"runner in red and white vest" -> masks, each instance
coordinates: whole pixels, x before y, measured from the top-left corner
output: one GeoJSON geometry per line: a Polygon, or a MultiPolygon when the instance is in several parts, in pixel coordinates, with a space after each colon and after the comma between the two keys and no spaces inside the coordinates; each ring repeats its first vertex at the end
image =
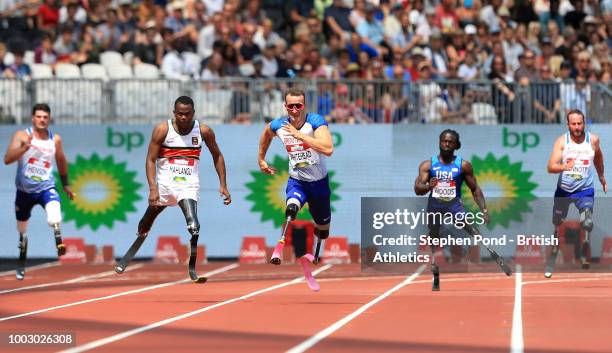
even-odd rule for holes
{"type": "Polygon", "coordinates": [[[136,253],[144,241],[150,230],[156,217],[168,206],[178,205],[184,214],[188,230],[191,236],[190,242],[191,248],[189,264],[189,276],[195,282],[203,282],[207,278],[198,276],[195,271],[195,266],[197,259],[197,245],[200,227],[197,215],[197,203],[199,199],[199,161],[202,143],[206,144],[212,156],[215,168],[219,178],[219,192],[223,198],[225,206],[231,204],[231,197],[226,185],[226,171],[224,158],[216,142],[213,130],[204,124],[194,120],[194,102],[190,97],[181,96],[174,102],[174,118],[157,125],[154,129],[148,149],[146,161],[146,173],[150,191],[148,199],[149,205],[138,225],[137,238],[115,268],[116,273],[123,273],[131,259],[136,253]]]}

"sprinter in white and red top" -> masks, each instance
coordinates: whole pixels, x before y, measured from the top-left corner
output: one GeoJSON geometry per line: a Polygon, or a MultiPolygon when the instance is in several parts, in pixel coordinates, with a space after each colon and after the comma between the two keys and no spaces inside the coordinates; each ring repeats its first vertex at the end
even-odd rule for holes
{"type": "Polygon", "coordinates": [[[195,266],[197,258],[197,245],[200,227],[197,215],[197,203],[199,199],[199,159],[203,141],[211,153],[220,184],[219,191],[226,205],[231,204],[231,197],[226,185],[226,171],[224,158],[216,142],[213,130],[204,124],[194,120],[194,102],[190,97],[181,96],[174,102],[174,118],[165,122],[158,124],[154,129],[148,149],[146,164],[146,174],[150,190],[148,199],[149,205],[138,226],[137,238],[114,270],[119,274],[124,272],[129,262],[136,253],[144,241],[150,230],[156,217],[168,206],[174,206],[178,204],[184,214],[188,230],[191,236],[190,245],[189,275],[192,281],[198,283],[205,282],[207,278],[198,276],[195,270],[195,266]]]}
{"type": "Polygon", "coordinates": [[[312,258],[313,262],[317,263],[322,239],[326,239],[329,235],[330,224],[331,220],[330,199],[331,194],[325,159],[333,154],[333,141],[327,123],[322,116],[314,113],[306,113],[305,106],[305,92],[293,89],[285,93],[285,106],[288,116],[277,119],[266,125],[260,139],[258,161],[260,170],[267,174],[275,174],[276,170],[268,165],[264,158],[273,138],[278,135],[289,156],[289,178],[286,190],[286,208],[285,215],[286,219],[280,240],[274,251],[270,262],[274,264],[280,264],[280,256],[288,223],[295,218],[300,208],[307,202],[310,212],[315,224],[315,234],[318,239],[314,257],[310,254],[295,254],[299,256],[306,255],[312,258]]]}
{"type": "MultiPolygon", "coordinates": [[[[603,154],[600,147],[600,140],[598,136],[585,130],[585,116],[579,109],[569,110],[566,116],[568,131],[556,139],[547,167],[549,173],[559,174],[556,192],[555,190],[552,222],[554,226],[554,234],[557,238],[557,230],[567,216],[570,204],[575,204],[580,214],[580,223],[585,232],[585,238],[582,245],[580,260],[582,268],[586,269],[590,267],[587,254],[589,250],[589,232],[593,229],[594,183],[594,170],[596,171],[604,192],[607,193],[607,185],[604,172],[603,154]]],[[[551,255],[546,263],[545,278],[551,278],[559,248],[559,245],[553,245],[551,255]]]]}
{"type": "Polygon", "coordinates": [[[66,250],[61,237],[60,224],[62,220],[60,200],[60,196],[55,188],[55,181],[53,173],[53,160],[55,159],[64,191],[71,200],[75,197],[68,184],[68,164],[65,157],[60,136],[50,131],[51,113],[50,107],[46,104],[35,104],[32,110],[32,126],[24,130],[19,130],[14,134],[4,157],[4,164],[18,163],[16,182],[17,193],[15,201],[15,207],[18,231],[20,239],[19,244],[20,254],[16,274],[17,280],[24,280],[28,238],[26,234],[28,222],[33,207],[39,203],[45,210],[49,226],[53,228],[58,256],[65,254],[66,250]]]}

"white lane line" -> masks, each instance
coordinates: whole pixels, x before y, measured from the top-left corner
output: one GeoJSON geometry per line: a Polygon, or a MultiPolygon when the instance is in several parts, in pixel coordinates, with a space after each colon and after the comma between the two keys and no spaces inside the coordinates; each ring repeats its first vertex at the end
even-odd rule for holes
{"type": "Polygon", "coordinates": [[[418,276],[422,273],[426,266],[422,265],[411,275],[403,281],[376,298],[362,306],[352,313],[324,329],[300,344],[288,350],[287,353],[301,353],[311,348],[316,344],[348,323],[374,305],[383,300],[401,288],[409,284],[418,276]]]}
{"type": "MultiPolygon", "coordinates": [[[[26,268],[26,273],[32,271],[36,270],[41,269],[58,266],[60,265],[60,261],[56,261],[52,262],[44,263],[43,264],[27,267],[26,268]]],[[[7,270],[9,271],[0,272],[0,277],[2,276],[13,275],[15,274],[15,270],[7,270]]]]}
{"type": "Polygon", "coordinates": [[[559,279],[551,280],[553,279],[534,281],[527,281],[523,282],[523,285],[534,284],[560,283],[569,282],[575,282],[596,281],[608,281],[612,280],[610,278],[600,277],[594,277],[590,278],[577,278],[559,279]]]}
{"type": "MultiPolygon", "coordinates": [[[[67,280],[55,282],[46,283],[35,285],[28,286],[5,290],[0,291],[0,295],[4,294],[11,293],[33,289],[43,288],[48,287],[60,285],[71,284],[89,280],[92,279],[96,279],[106,277],[115,274],[115,271],[108,271],[95,274],[82,276],[75,278],[67,280]]],[[[145,265],[141,263],[138,263],[128,268],[128,271],[132,271],[136,269],[140,268],[145,265]]]]}
{"type": "MultiPolygon", "coordinates": [[[[52,307],[37,310],[25,313],[0,318],[0,322],[33,315],[69,307],[110,299],[127,295],[139,293],[147,291],[175,285],[190,282],[191,282],[190,278],[176,281],[169,282],[137,289],[118,293],[106,296],[89,299],[52,307]]],[[[204,274],[205,276],[209,277],[219,273],[225,272],[240,266],[237,264],[231,264],[204,274]]]]}
{"type": "Polygon", "coordinates": [[[516,265],[515,278],[515,295],[513,315],[511,337],[511,342],[510,353],[523,353],[524,349],[523,324],[522,319],[522,274],[520,265],[516,265]]]}
{"type": "MultiPolygon", "coordinates": [[[[242,296],[231,299],[193,311],[140,327],[111,336],[91,342],[59,352],[60,353],[77,353],[82,352],[115,342],[134,335],[151,330],[158,327],[165,325],[209,311],[219,307],[243,300],[268,292],[297,283],[303,281],[304,277],[302,276],[289,281],[252,292],[242,296]]],[[[330,263],[312,272],[313,276],[326,270],[332,266],[330,263]]]]}

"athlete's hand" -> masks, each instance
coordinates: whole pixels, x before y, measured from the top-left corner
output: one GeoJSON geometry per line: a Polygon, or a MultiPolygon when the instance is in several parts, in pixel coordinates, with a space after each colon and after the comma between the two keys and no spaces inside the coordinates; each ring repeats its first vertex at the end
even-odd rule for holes
{"type": "Polygon", "coordinates": [[[231,196],[226,186],[220,186],[219,191],[223,199],[223,203],[228,206],[231,202],[231,196]]]}
{"type": "Polygon", "coordinates": [[[27,139],[28,140],[22,141],[22,147],[24,151],[26,151],[31,147],[31,143],[33,139],[33,135],[29,135],[28,134],[27,139]]]}
{"type": "Polygon", "coordinates": [[[158,189],[156,188],[152,189],[151,189],[149,194],[148,201],[150,206],[154,206],[158,205],[159,201],[160,198],[158,189]]]}
{"type": "Polygon", "coordinates": [[[603,188],[604,193],[607,193],[607,183],[605,178],[606,177],[602,175],[602,176],[599,177],[600,182],[603,188]]]}
{"type": "Polygon", "coordinates": [[[488,212],[484,211],[482,212],[483,214],[483,219],[485,223],[485,224],[489,224],[490,220],[490,217],[488,212]]]}
{"type": "Polygon", "coordinates": [[[438,183],[438,179],[436,178],[430,178],[429,183],[429,189],[432,190],[436,187],[438,183]]]}
{"type": "Polygon", "coordinates": [[[67,195],[70,200],[73,200],[76,194],[73,192],[71,190],[69,186],[63,186],[63,190],[67,195]]]}
{"type": "Polygon", "coordinates": [[[575,161],[575,159],[571,158],[572,159],[568,159],[564,166],[564,170],[567,171],[569,171],[573,169],[575,161]]]}
{"type": "Polygon", "coordinates": [[[260,170],[264,173],[271,175],[273,175],[276,173],[276,169],[272,167],[268,166],[267,162],[264,160],[260,160],[259,163],[260,170]]]}
{"type": "Polygon", "coordinates": [[[289,133],[291,136],[297,139],[302,140],[303,135],[302,134],[302,133],[297,130],[291,123],[287,122],[282,127],[282,129],[289,133]]]}

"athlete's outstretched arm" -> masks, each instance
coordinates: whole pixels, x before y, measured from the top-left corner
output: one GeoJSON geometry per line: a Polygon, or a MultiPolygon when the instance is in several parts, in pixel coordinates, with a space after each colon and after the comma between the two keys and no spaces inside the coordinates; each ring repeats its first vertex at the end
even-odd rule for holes
{"type": "Polygon", "coordinates": [[[473,172],[473,168],[470,162],[463,160],[462,163],[462,172],[465,181],[472,193],[473,199],[484,214],[485,222],[488,223],[489,221],[488,211],[486,206],[486,202],[482,191],[478,184],[473,172]]]}
{"type": "Polygon", "coordinates": [[[71,200],[74,199],[74,194],[71,190],[68,183],[68,165],[63,148],[62,142],[61,138],[59,134],[54,134],[54,140],[56,148],[55,158],[58,170],[60,176],[64,191],[71,200]]]}
{"type": "Polygon", "coordinates": [[[265,127],[259,141],[258,159],[258,163],[260,170],[264,173],[272,175],[276,173],[276,169],[272,167],[268,166],[267,162],[265,161],[265,157],[268,149],[275,135],[271,128],[269,122],[265,127]]]}
{"type": "Polygon", "coordinates": [[[562,155],[565,142],[564,136],[561,136],[555,141],[547,166],[548,173],[555,174],[561,173],[566,170],[570,170],[573,166],[574,161],[568,161],[567,165],[562,163],[562,155]]]}
{"type": "Polygon", "coordinates": [[[168,131],[168,126],[166,121],[155,126],[148,148],[145,166],[147,181],[149,185],[149,197],[148,199],[149,205],[153,206],[157,205],[159,198],[159,192],[156,179],[156,162],[160,152],[163,142],[168,131]]]}
{"type": "Polygon", "coordinates": [[[12,163],[18,160],[29,148],[33,137],[22,130],[15,132],[8,146],[6,153],[4,157],[4,163],[7,165],[12,163]]]}
{"type": "Polygon", "coordinates": [[[607,185],[604,173],[604,160],[603,153],[600,147],[600,140],[598,136],[591,134],[592,143],[595,154],[594,155],[594,165],[596,169],[599,179],[605,193],[607,193],[607,185]]]}
{"type": "Polygon", "coordinates": [[[331,135],[327,126],[323,125],[317,128],[314,132],[314,137],[308,136],[304,134],[297,130],[294,126],[289,123],[287,123],[282,126],[282,128],[291,134],[295,138],[307,143],[308,145],[316,151],[322,153],[327,156],[331,156],[333,152],[333,141],[331,135]]]}
{"type": "Polygon", "coordinates": [[[429,179],[429,170],[431,167],[431,160],[427,160],[420,163],[419,168],[418,176],[415,180],[414,190],[416,195],[424,195],[431,191],[435,186],[437,182],[435,178],[429,179]]]}
{"type": "Polygon", "coordinates": [[[202,138],[203,139],[211,154],[213,161],[219,180],[220,185],[219,190],[220,194],[224,196],[224,204],[228,206],[231,202],[231,196],[228,190],[226,180],[226,169],[223,155],[220,150],[216,142],[215,134],[211,128],[204,124],[200,122],[200,130],[202,138]]]}

